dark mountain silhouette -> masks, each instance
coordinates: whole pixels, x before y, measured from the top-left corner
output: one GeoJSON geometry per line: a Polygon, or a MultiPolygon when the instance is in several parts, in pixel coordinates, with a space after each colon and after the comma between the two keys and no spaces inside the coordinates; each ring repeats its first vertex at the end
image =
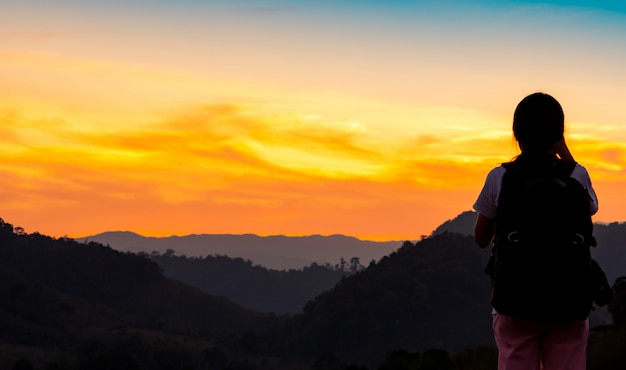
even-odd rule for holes
{"type": "Polygon", "coordinates": [[[457,233],[465,235],[474,235],[474,227],[477,217],[477,213],[473,211],[465,211],[460,214],[454,218],[446,221],[439,226],[433,231],[432,235],[438,235],[444,233],[457,233]]]}
{"type": "Polygon", "coordinates": [[[137,253],[141,252],[148,253],[156,252],[163,254],[170,250],[174,250],[177,255],[185,255],[189,257],[204,257],[212,255],[226,255],[230,257],[251,260],[254,264],[277,270],[299,269],[315,263],[322,265],[327,263],[336,264],[342,258],[346,260],[356,257],[364,264],[368,264],[372,260],[377,260],[395,250],[402,241],[379,242],[362,240],[352,237],[337,235],[326,236],[316,235],[296,237],[280,236],[259,236],[251,234],[239,235],[230,235],[210,234],[166,237],[162,238],[152,237],[146,237],[130,232],[107,232],[101,234],[75,239],[79,242],[85,242],[94,241],[120,251],[137,253]]]}
{"type": "Polygon", "coordinates": [[[211,341],[241,335],[250,330],[256,330],[264,325],[268,317],[237,305],[222,297],[211,296],[178,281],[165,278],[156,263],[133,254],[120,252],[96,243],[82,244],[70,239],[55,239],[39,234],[27,234],[0,219],[0,337],[1,343],[0,368],[11,368],[1,361],[14,349],[16,354],[27,348],[36,348],[36,353],[50,353],[54,356],[76,358],[99,352],[109,347],[116,349],[132,338],[138,340],[147,335],[155,341],[154,346],[171,347],[182,351],[172,340],[172,335],[189,336],[210,348],[211,341]]]}
{"type": "MultiPolygon", "coordinates": [[[[417,243],[405,242],[400,249],[359,273],[345,278],[332,290],[319,296],[307,304],[304,314],[295,316],[281,323],[270,336],[276,347],[288,351],[280,353],[287,357],[291,352],[303,355],[311,353],[332,353],[345,361],[374,366],[395,349],[403,349],[418,352],[431,348],[458,351],[467,346],[493,345],[491,329],[490,279],[483,271],[490,251],[477,248],[472,236],[448,232],[442,226],[432,236],[417,243]]],[[[444,225],[455,230],[462,230],[475,220],[475,214],[464,213],[444,225]]],[[[604,307],[595,309],[591,316],[591,327],[610,324],[610,316],[604,307]]],[[[608,234],[620,241],[618,229],[610,233],[600,225],[597,233],[605,244],[609,245],[608,234]]],[[[621,276],[626,275],[626,263],[614,272],[621,276]]],[[[625,256],[626,249],[622,248],[618,255],[625,256]]],[[[626,238],[625,230],[621,237],[626,238]]]]}
{"type": "Polygon", "coordinates": [[[179,280],[213,295],[222,295],[239,304],[263,312],[272,312],[278,314],[290,314],[301,313],[305,304],[314,297],[333,288],[342,276],[356,272],[363,268],[357,258],[339,264],[335,266],[312,264],[301,269],[279,270],[272,270],[261,266],[253,265],[251,261],[240,258],[230,258],[226,256],[208,256],[204,258],[176,256],[171,253],[153,254],[149,257],[163,269],[163,275],[179,280]]]}
{"type": "Polygon", "coordinates": [[[608,279],[612,283],[619,277],[625,275],[626,263],[626,223],[616,223],[607,224],[594,223],[594,234],[597,240],[598,244],[597,248],[592,248],[592,257],[597,260],[602,267],[606,274],[608,279]]]}
{"type": "Polygon", "coordinates": [[[347,361],[361,361],[370,365],[378,363],[392,350],[401,348],[419,351],[434,347],[449,350],[459,350],[465,346],[491,344],[491,312],[489,304],[490,286],[489,278],[482,271],[489,255],[476,247],[471,237],[458,234],[443,233],[414,244],[407,242],[397,251],[361,272],[343,279],[333,290],[319,296],[305,307],[305,313],[294,317],[281,324],[270,336],[273,345],[279,349],[287,349],[281,355],[297,354],[301,355],[330,352],[347,361]]]}

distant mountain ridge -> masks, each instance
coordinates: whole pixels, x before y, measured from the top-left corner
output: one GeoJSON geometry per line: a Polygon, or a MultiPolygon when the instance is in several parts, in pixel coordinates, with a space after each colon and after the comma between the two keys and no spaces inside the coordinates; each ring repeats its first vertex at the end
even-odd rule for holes
{"type": "MultiPolygon", "coordinates": [[[[91,241],[106,245],[118,251],[137,253],[142,252],[149,254],[154,251],[163,254],[169,249],[174,250],[176,255],[197,256],[220,255],[252,261],[256,265],[278,270],[300,269],[315,263],[336,265],[342,258],[347,261],[354,257],[358,257],[362,265],[368,265],[372,260],[377,261],[381,258],[395,251],[403,241],[389,241],[381,242],[361,240],[354,237],[339,235],[323,236],[319,235],[303,236],[260,236],[252,234],[235,235],[231,234],[209,234],[163,237],[147,237],[128,231],[107,232],[74,240],[83,243],[91,241]]],[[[609,224],[595,223],[594,234],[598,242],[598,247],[592,249],[592,255],[602,266],[610,282],[623,274],[623,268],[626,264],[626,223],[613,222],[609,224]]],[[[465,211],[443,223],[432,232],[431,236],[449,232],[472,236],[476,215],[475,211],[465,211]]]]}
{"type": "Polygon", "coordinates": [[[338,235],[324,236],[320,235],[300,236],[260,236],[252,234],[235,235],[231,234],[208,234],[162,237],[147,237],[128,231],[107,232],[91,236],[74,239],[82,243],[93,241],[108,246],[119,251],[137,253],[141,252],[150,254],[154,251],[163,254],[169,249],[174,250],[177,255],[185,255],[189,257],[204,257],[210,255],[224,255],[246,259],[257,265],[279,270],[303,268],[313,263],[323,264],[327,263],[334,264],[339,263],[342,258],[347,261],[354,257],[358,257],[362,264],[366,265],[373,260],[377,260],[398,248],[402,241],[389,241],[381,242],[362,240],[350,236],[338,235]]]}

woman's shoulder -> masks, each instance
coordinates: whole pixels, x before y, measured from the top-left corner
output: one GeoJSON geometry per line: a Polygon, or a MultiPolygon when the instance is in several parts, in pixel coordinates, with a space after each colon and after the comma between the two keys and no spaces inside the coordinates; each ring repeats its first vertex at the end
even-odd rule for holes
{"type": "Polygon", "coordinates": [[[587,191],[589,195],[590,203],[590,209],[592,215],[596,213],[598,209],[598,200],[594,190],[592,184],[590,177],[585,167],[577,163],[574,168],[570,176],[580,182],[587,191]]]}
{"type": "Polygon", "coordinates": [[[589,176],[588,172],[584,166],[578,163],[576,163],[573,169],[571,176],[575,178],[589,178],[589,176]]]}
{"type": "Polygon", "coordinates": [[[574,178],[584,186],[587,187],[591,187],[591,181],[590,176],[586,168],[582,165],[578,163],[576,163],[570,175],[570,177],[574,178]]]}
{"type": "Polygon", "coordinates": [[[506,171],[506,162],[495,167],[490,170],[487,176],[487,181],[490,182],[495,182],[499,183],[501,180],[503,176],[506,171]]]}

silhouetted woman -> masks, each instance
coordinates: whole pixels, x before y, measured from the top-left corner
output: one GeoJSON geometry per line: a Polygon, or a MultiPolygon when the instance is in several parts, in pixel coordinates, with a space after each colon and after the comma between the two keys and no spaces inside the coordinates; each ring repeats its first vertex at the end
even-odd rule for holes
{"type": "MultiPolygon", "coordinates": [[[[487,176],[484,186],[474,206],[478,216],[475,227],[475,241],[481,248],[489,246],[496,235],[495,248],[498,249],[498,239],[501,234],[496,231],[500,224],[497,216],[502,214],[498,206],[503,178],[516,162],[530,163],[532,165],[544,163],[569,163],[571,171],[569,177],[575,179],[585,188],[588,195],[589,217],[597,212],[598,204],[588,173],[585,168],[575,162],[564,140],[564,113],[558,101],[551,96],[543,93],[535,93],[524,98],[518,105],[515,111],[513,121],[513,133],[522,153],[512,162],[501,165],[491,170],[487,176]]],[[[509,313],[515,311],[515,307],[500,310],[505,312],[498,312],[498,307],[506,307],[495,305],[492,296],[493,312],[493,330],[499,353],[498,370],[584,370],[586,366],[586,349],[588,333],[588,319],[583,317],[564,321],[538,320],[509,313]]],[[[514,242],[520,237],[515,233],[509,233],[506,237],[514,242]]],[[[519,287],[524,285],[526,277],[520,277],[519,287]]],[[[550,239],[550,235],[544,234],[541,239],[550,239]]],[[[539,253],[537,259],[545,258],[539,253]]],[[[529,271],[527,275],[531,276],[534,271],[529,271]]]]}

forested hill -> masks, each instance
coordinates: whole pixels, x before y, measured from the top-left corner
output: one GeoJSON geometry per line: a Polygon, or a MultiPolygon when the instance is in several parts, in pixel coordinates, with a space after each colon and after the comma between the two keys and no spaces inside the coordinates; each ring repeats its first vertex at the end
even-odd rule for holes
{"type": "Polygon", "coordinates": [[[173,253],[152,253],[149,258],[159,264],[166,276],[179,280],[213,295],[222,295],[239,304],[263,312],[272,312],[278,314],[292,314],[301,313],[307,301],[320,294],[333,288],[342,277],[359,271],[364,268],[357,257],[348,261],[343,260],[335,266],[328,264],[321,265],[313,263],[309,266],[300,269],[278,270],[268,269],[259,265],[255,265],[249,260],[215,255],[202,258],[196,257],[177,256],[173,253]]]}
{"type": "Polygon", "coordinates": [[[332,352],[346,361],[363,361],[367,363],[377,363],[392,350],[401,348],[418,351],[430,348],[443,348],[449,350],[459,350],[466,346],[492,344],[491,325],[491,315],[489,303],[490,283],[488,276],[482,272],[489,254],[476,247],[471,237],[445,233],[414,244],[407,242],[398,250],[365,270],[342,280],[333,290],[319,296],[305,307],[305,313],[286,321],[270,335],[277,349],[288,349],[282,355],[332,352]]]}
{"type": "MultiPolygon", "coordinates": [[[[282,357],[324,354],[347,363],[361,363],[373,368],[395,350],[402,349],[409,352],[401,353],[402,361],[411,361],[411,354],[424,353],[429,349],[436,348],[455,353],[459,362],[463,356],[473,356],[477,353],[473,349],[466,353],[464,347],[479,348],[494,346],[491,328],[490,279],[483,271],[489,255],[488,251],[479,249],[475,244],[472,236],[442,231],[417,243],[406,242],[398,250],[362,271],[343,279],[334,289],[317,297],[305,306],[305,313],[280,321],[267,335],[268,346],[282,357]]],[[[625,332],[619,331],[592,336],[590,347],[590,369],[624,369],[616,365],[616,358],[621,358],[624,349],[620,344],[625,332]]],[[[616,293],[611,316],[606,311],[606,307],[592,311],[591,325],[611,325],[611,318],[626,317],[626,277],[620,277],[614,286],[616,293]]],[[[485,362],[490,358],[470,360],[471,365],[459,365],[458,369],[495,369],[485,362]]],[[[439,358],[442,365],[448,362],[444,356],[439,358]]],[[[626,267],[622,266],[621,276],[626,275],[626,267]]],[[[451,365],[433,368],[454,369],[451,365]]],[[[620,364],[626,365],[626,361],[619,360],[620,364]]],[[[407,366],[399,369],[411,369],[407,366]]]]}
{"type": "Polygon", "coordinates": [[[249,330],[257,330],[264,324],[267,317],[237,305],[222,297],[211,296],[180,282],[163,277],[157,264],[145,258],[129,253],[122,253],[96,243],[82,244],[70,239],[55,239],[36,233],[30,235],[0,219],[0,364],[0,368],[11,368],[2,361],[14,353],[36,353],[43,358],[78,359],[89,360],[90,356],[109,351],[119,352],[120,345],[128,347],[123,353],[136,350],[136,355],[140,358],[150,342],[154,352],[142,359],[146,364],[156,360],[155,353],[159,353],[163,361],[177,361],[180,354],[189,351],[173,342],[174,335],[189,336],[202,339],[208,349],[212,340],[222,337],[236,337],[249,330]]]}

